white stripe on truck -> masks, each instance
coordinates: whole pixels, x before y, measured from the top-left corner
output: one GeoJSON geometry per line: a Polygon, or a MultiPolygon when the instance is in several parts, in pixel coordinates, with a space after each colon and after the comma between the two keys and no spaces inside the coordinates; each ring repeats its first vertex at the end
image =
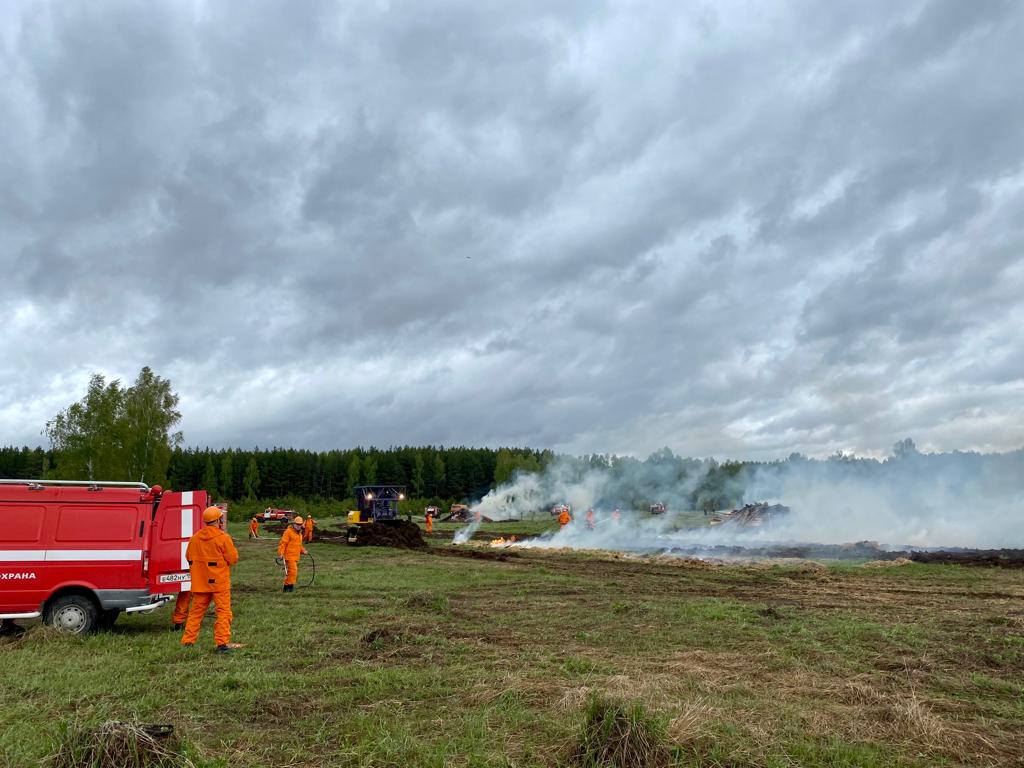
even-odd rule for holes
{"type": "MultiPolygon", "coordinates": [[[[191,507],[193,503],[193,491],[182,492],[181,527],[181,538],[186,540],[190,539],[193,534],[193,511],[191,507]]],[[[187,541],[181,543],[181,551],[180,568],[183,570],[189,570],[189,565],[186,557],[187,541]]]]}
{"type": "Polygon", "coordinates": [[[94,560],[105,561],[130,561],[142,559],[142,550],[47,550],[45,560],[49,562],[54,561],[90,561],[94,560]]]}
{"type": "Polygon", "coordinates": [[[0,550],[0,562],[40,562],[44,560],[45,554],[45,550],[20,550],[8,551],[0,550]]]}
{"type": "Polygon", "coordinates": [[[136,561],[142,559],[142,550],[115,550],[106,549],[102,550],[30,550],[0,551],[0,562],[65,562],[88,561],[136,561]]]}

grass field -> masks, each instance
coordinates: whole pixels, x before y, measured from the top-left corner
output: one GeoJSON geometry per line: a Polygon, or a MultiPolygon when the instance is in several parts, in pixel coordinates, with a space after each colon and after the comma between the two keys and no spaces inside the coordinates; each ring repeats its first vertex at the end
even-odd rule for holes
{"type": "MultiPolygon", "coordinates": [[[[114,718],[173,724],[190,745],[197,766],[523,766],[564,764],[580,732],[584,710],[594,694],[639,704],[661,731],[676,764],[686,766],[768,766],[1021,765],[1024,752],[1024,572],[917,564],[883,568],[805,564],[718,567],[684,561],[530,551],[510,553],[448,546],[445,532],[428,553],[315,544],[316,584],[293,595],[281,594],[273,539],[246,542],[241,525],[232,527],[243,559],[234,574],[235,640],[247,646],[228,658],[213,654],[210,619],[195,649],[181,649],[166,612],[121,620],[112,631],[77,640],[36,627],[19,639],[0,639],[0,753],[6,766],[36,766],[60,739],[67,724],[92,725],[114,718]]],[[[510,525],[485,528],[499,534],[523,527],[510,525]]]]}

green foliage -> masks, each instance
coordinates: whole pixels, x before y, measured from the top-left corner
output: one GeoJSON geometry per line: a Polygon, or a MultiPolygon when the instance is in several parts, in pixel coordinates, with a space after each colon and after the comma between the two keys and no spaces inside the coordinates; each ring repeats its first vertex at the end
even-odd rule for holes
{"type": "Polygon", "coordinates": [[[172,452],[182,441],[182,433],[173,431],[182,417],[177,410],[178,397],[171,389],[171,383],[144,367],[131,387],[124,389],[118,379],[107,384],[104,376],[96,374],[91,378],[85,397],[59,413],[46,423],[45,432],[51,444],[56,464],[51,474],[60,479],[128,479],[165,483],[172,452]]]}
{"type": "Polygon", "coordinates": [[[250,500],[255,499],[260,487],[260,478],[258,466],[254,457],[250,457],[247,465],[243,483],[246,498],[250,500]]]}
{"type": "Polygon", "coordinates": [[[511,451],[506,448],[501,448],[497,455],[494,476],[494,485],[499,486],[510,481],[513,468],[513,461],[511,451]]]}
{"type": "Polygon", "coordinates": [[[422,496],[425,491],[424,459],[421,453],[417,452],[414,458],[414,467],[411,479],[411,491],[414,496],[422,496]]]}
{"type": "Polygon", "coordinates": [[[365,462],[363,468],[363,480],[365,485],[372,485],[377,483],[378,476],[377,473],[377,463],[373,456],[370,456],[365,462]]]}
{"type": "Polygon", "coordinates": [[[348,464],[347,479],[347,486],[345,490],[346,495],[352,491],[356,486],[360,485],[362,474],[360,457],[356,453],[348,464]]]}
{"type": "Polygon", "coordinates": [[[202,478],[200,487],[205,490],[213,497],[219,497],[218,491],[217,476],[213,461],[212,455],[207,455],[206,462],[202,478]]]}
{"type": "Polygon", "coordinates": [[[221,460],[220,468],[219,487],[222,495],[228,498],[234,498],[234,479],[232,461],[232,453],[229,451],[224,454],[221,460]]]}
{"type": "Polygon", "coordinates": [[[432,495],[439,496],[445,493],[446,487],[446,470],[445,463],[440,454],[436,453],[428,465],[427,486],[427,494],[432,495]]]}

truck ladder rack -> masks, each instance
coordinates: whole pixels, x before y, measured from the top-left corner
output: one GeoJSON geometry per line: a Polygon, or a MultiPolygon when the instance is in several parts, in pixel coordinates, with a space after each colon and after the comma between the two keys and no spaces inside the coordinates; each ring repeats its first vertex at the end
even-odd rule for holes
{"type": "Polygon", "coordinates": [[[23,479],[0,479],[0,485],[26,485],[40,488],[45,486],[101,488],[105,487],[124,488],[137,488],[148,492],[150,488],[145,483],[137,482],[109,481],[67,480],[45,480],[23,479]]]}

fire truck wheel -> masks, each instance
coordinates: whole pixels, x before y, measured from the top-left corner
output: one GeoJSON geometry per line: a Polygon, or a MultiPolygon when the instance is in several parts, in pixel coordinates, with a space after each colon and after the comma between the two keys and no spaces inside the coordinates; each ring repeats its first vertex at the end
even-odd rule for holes
{"type": "Polygon", "coordinates": [[[116,622],[121,612],[119,609],[113,609],[109,610],[105,610],[100,613],[97,620],[97,627],[104,630],[111,629],[116,622]]]}
{"type": "Polygon", "coordinates": [[[66,595],[56,599],[49,604],[44,618],[45,622],[60,631],[72,634],[87,634],[95,629],[99,619],[97,607],[93,601],[80,595],[66,595]]]}

